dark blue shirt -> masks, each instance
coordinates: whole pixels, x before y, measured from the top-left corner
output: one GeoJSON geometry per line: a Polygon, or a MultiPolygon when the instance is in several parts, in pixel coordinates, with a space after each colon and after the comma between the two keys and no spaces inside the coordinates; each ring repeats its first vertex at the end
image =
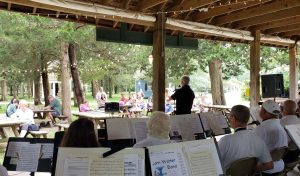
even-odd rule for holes
{"type": "Polygon", "coordinates": [[[191,89],[189,85],[184,85],[174,93],[171,97],[174,100],[176,100],[176,114],[191,114],[192,104],[193,106],[193,101],[195,97],[193,90],[191,89]]]}

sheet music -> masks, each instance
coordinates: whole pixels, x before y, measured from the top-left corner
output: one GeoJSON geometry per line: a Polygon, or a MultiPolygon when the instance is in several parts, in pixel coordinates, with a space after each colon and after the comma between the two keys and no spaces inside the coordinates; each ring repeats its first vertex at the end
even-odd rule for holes
{"type": "Polygon", "coordinates": [[[93,158],[91,161],[89,169],[89,176],[100,176],[98,175],[105,176],[119,176],[124,175],[124,163],[123,158],[93,158]]]}
{"type": "Polygon", "coordinates": [[[188,157],[192,174],[193,175],[205,175],[209,176],[213,175],[217,175],[217,170],[216,172],[215,164],[213,160],[212,154],[210,152],[200,151],[194,151],[192,152],[188,152],[188,157]]]}
{"type": "Polygon", "coordinates": [[[140,176],[144,176],[145,174],[145,159],[140,156],[138,158],[138,166],[139,164],[138,171],[138,175],[140,176]]]}
{"type": "Polygon", "coordinates": [[[115,119],[106,119],[106,123],[107,127],[106,128],[107,130],[108,140],[121,139],[131,139],[134,137],[131,134],[129,123],[128,119],[122,119],[119,118],[115,119]]]}
{"type": "Polygon", "coordinates": [[[17,152],[19,155],[22,145],[27,145],[30,143],[28,142],[9,142],[8,148],[7,150],[6,157],[18,157],[17,152]]]}
{"type": "Polygon", "coordinates": [[[143,140],[147,138],[148,131],[147,127],[146,122],[134,122],[133,126],[135,138],[136,139],[136,143],[143,140]]]}
{"type": "Polygon", "coordinates": [[[137,154],[127,154],[129,155],[124,155],[124,171],[125,176],[139,176],[139,158],[137,154]]]}
{"type": "Polygon", "coordinates": [[[41,149],[42,147],[41,154],[41,158],[44,159],[49,158],[53,158],[53,154],[54,144],[52,143],[42,143],[41,146],[42,144],[41,149]]]}
{"type": "Polygon", "coordinates": [[[225,129],[223,128],[228,128],[228,124],[226,120],[226,118],[221,112],[218,112],[214,113],[214,118],[216,119],[217,123],[219,126],[219,127],[225,129]]]}
{"type": "Polygon", "coordinates": [[[64,170],[63,175],[66,176],[89,176],[89,159],[87,158],[66,158],[65,161],[64,166],[64,170]]]}
{"type": "Polygon", "coordinates": [[[180,133],[182,137],[183,142],[184,141],[188,141],[195,140],[194,132],[193,131],[194,129],[192,127],[191,120],[190,122],[191,117],[187,117],[183,118],[177,121],[178,125],[180,129],[180,133]]]}
{"type": "Polygon", "coordinates": [[[205,131],[209,131],[211,129],[209,125],[208,119],[211,114],[211,112],[208,112],[204,113],[200,113],[200,116],[202,123],[203,126],[205,131]]]}
{"type": "Polygon", "coordinates": [[[40,157],[41,148],[41,144],[29,144],[25,145],[22,145],[20,153],[18,162],[17,163],[16,171],[23,171],[36,172],[37,170],[38,165],[38,161],[40,157]]]}
{"type": "Polygon", "coordinates": [[[256,120],[260,122],[262,122],[262,120],[260,116],[260,108],[258,107],[250,107],[250,110],[249,108],[251,116],[256,120]]]}
{"type": "Polygon", "coordinates": [[[292,139],[295,144],[297,145],[298,149],[300,149],[300,124],[294,124],[292,125],[286,125],[285,127],[287,130],[289,135],[292,139]]]}
{"type": "Polygon", "coordinates": [[[163,175],[166,176],[189,176],[186,164],[181,150],[174,150],[172,151],[150,152],[149,154],[150,156],[150,161],[151,165],[152,175],[157,176],[163,175]]]}
{"type": "Polygon", "coordinates": [[[192,130],[194,134],[201,133],[203,133],[203,129],[199,118],[197,117],[192,117],[188,120],[190,120],[190,125],[191,123],[192,130]]]}

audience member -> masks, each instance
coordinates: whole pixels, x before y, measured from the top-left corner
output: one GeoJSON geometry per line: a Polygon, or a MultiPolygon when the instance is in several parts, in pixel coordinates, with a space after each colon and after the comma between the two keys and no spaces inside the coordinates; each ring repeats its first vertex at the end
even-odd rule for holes
{"type": "Polygon", "coordinates": [[[18,108],[19,102],[18,100],[14,98],[12,101],[13,102],[9,104],[6,110],[6,116],[9,117],[14,113],[16,112],[18,108]]]}
{"type": "Polygon", "coordinates": [[[103,88],[104,87],[100,87],[98,93],[96,95],[96,99],[98,106],[99,109],[106,106],[105,105],[105,104],[107,100],[107,96],[103,88]]]}
{"type": "Polygon", "coordinates": [[[86,112],[91,110],[90,105],[89,107],[89,103],[86,99],[83,104],[80,105],[79,111],[82,112],[86,112]]]}
{"type": "Polygon", "coordinates": [[[125,104],[129,101],[128,100],[125,96],[125,93],[123,92],[121,92],[121,97],[119,101],[120,104],[125,104]]]}
{"type": "MultiPolygon", "coordinates": [[[[262,107],[260,111],[260,116],[263,121],[262,122],[259,126],[254,129],[254,133],[257,135],[266,142],[268,148],[270,152],[276,149],[289,146],[288,145],[288,138],[286,133],[283,127],[281,126],[280,122],[281,121],[277,118],[280,113],[280,108],[278,104],[272,100],[268,100],[264,102],[263,101],[262,107]]],[[[284,163],[282,159],[278,161],[273,161],[274,167],[273,169],[269,170],[263,172],[263,175],[274,175],[279,172],[281,172],[284,168],[284,163]]]]}
{"type": "Polygon", "coordinates": [[[25,123],[21,125],[21,131],[19,136],[21,137],[25,137],[28,131],[38,131],[39,129],[37,125],[36,126],[33,117],[33,111],[27,107],[28,104],[26,100],[20,100],[19,104],[19,108],[15,113],[11,115],[12,118],[16,118],[20,120],[25,122],[25,123]]]}
{"type": "Polygon", "coordinates": [[[99,144],[95,134],[94,123],[90,120],[86,118],[80,118],[80,119],[73,121],[65,134],[60,145],[60,147],[77,147],[86,148],[99,147],[99,144]]]}
{"type": "MultiPolygon", "coordinates": [[[[300,122],[299,118],[295,115],[296,113],[297,106],[295,102],[292,100],[286,100],[283,104],[283,117],[280,121],[282,126],[284,127],[287,125],[296,124],[300,124],[300,122]]],[[[284,162],[291,162],[296,161],[300,153],[299,149],[296,146],[291,140],[289,137],[289,149],[284,158],[283,157],[284,162]]]]}
{"type": "Polygon", "coordinates": [[[54,110],[54,112],[51,112],[46,115],[51,119],[52,123],[55,123],[55,121],[56,123],[55,118],[61,115],[62,107],[58,99],[54,98],[51,94],[48,98],[50,103],[49,105],[43,108],[43,109],[48,110],[54,110]]]}
{"type": "Polygon", "coordinates": [[[175,112],[177,115],[182,114],[191,114],[192,104],[193,106],[193,101],[195,97],[193,90],[190,88],[189,83],[190,79],[189,76],[185,76],[187,75],[181,77],[181,86],[178,90],[177,89],[173,95],[169,97],[169,99],[176,100],[176,110],[175,112]]]}
{"type": "Polygon", "coordinates": [[[145,139],[139,142],[134,145],[135,148],[139,148],[156,145],[172,143],[174,141],[171,141],[169,137],[169,133],[171,128],[171,124],[169,115],[165,114],[164,112],[156,111],[154,112],[153,112],[150,118],[147,123],[148,133],[148,137],[145,139]]]}
{"type": "Polygon", "coordinates": [[[232,128],[234,128],[235,132],[234,134],[224,136],[218,143],[220,151],[221,161],[226,171],[234,161],[244,158],[249,157],[256,157],[258,160],[258,164],[255,169],[261,171],[265,170],[273,169],[273,164],[271,156],[269,151],[265,143],[261,138],[256,135],[251,131],[246,129],[247,123],[249,119],[250,115],[250,110],[245,106],[241,105],[237,105],[232,107],[229,119],[232,128]]]}

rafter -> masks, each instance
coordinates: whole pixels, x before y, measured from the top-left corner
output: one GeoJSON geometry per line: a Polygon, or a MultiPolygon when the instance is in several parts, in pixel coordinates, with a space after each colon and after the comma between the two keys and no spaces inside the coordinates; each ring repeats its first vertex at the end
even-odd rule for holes
{"type": "Polygon", "coordinates": [[[145,32],[147,32],[150,28],[150,26],[145,26],[144,31],[145,32]]]}
{"type": "Polygon", "coordinates": [[[257,17],[263,15],[272,13],[278,11],[295,7],[300,6],[300,1],[298,0],[287,0],[283,1],[275,1],[271,3],[262,5],[262,6],[254,8],[251,8],[246,10],[233,13],[232,13],[229,15],[218,17],[213,20],[213,24],[216,25],[221,25],[238,21],[246,19],[249,19],[253,17],[257,17]]]}
{"type": "Polygon", "coordinates": [[[116,28],[118,24],[118,21],[114,21],[113,24],[113,28],[116,28]]]}
{"type": "Polygon", "coordinates": [[[128,9],[129,8],[129,4],[131,0],[123,0],[123,2],[122,6],[124,9],[128,9]]]}
{"type": "MultiPolygon", "coordinates": [[[[263,3],[270,1],[271,0],[262,0],[261,2],[259,1],[251,1],[246,4],[242,3],[233,4],[229,6],[223,6],[211,8],[206,13],[200,12],[197,13],[193,15],[191,15],[191,18],[197,21],[199,21],[212,18],[213,17],[229,13],[242,9],[250,7],[263,3]]],[[[241,1],[245,1],[243,0],[240,0],[237,2],[241,1]]]]}
{"type": "Polygon", "coordinates": [[[139,2],[137,6],[137,10],[145,11],[146,10],[157,5],[167,2],[167,0],[143,0],[139,1],[139,2]]]}
{"type": "Polygon", "coordinates": [[[250,26],[262,24],[270,22],[273,22],[284,19],[299,15],[300,7],[293,7],[295,8],[287,9],[280,11],[264,15],[257,17],[252,18],[240,21],[233,24],[232,26],[238,28],[248,27],[250,26]]]}
{"type": "Polygon", "coordinates": [[[279,21],[274,21],[262,24],[263,25],[258,25],[254,27],[250,28],[253,30],[263,30],[279,27],[288,25],[293,24],[300,23],[300,14],[299,16],[295,16],[291,18],[287,19],[277,20],[279,21]]]}
{"type": "Polygon", "coordinates": [[[272,29],[267,30],[263,33],[272,34],[286,32],[290,31],[299,30],[300,30],[300,23],[296,23],[296,24],[285,26],[280,27],[272,29]]]}
{"type": "Polygon", "coordinates": [[[98,24],[100,19],[98,18],[96,18],[95,23],[96,27],[98,24]]]}
{"type": "Polygon", "coordinates": [[[108,4],[113,0],[102,0],[102,4],[108,4]]]}
{"type": "Polygon", "coordinates": [[[34,7],[32,13],[35,14],[37,10],[37,7],[34,7]]]}
{"type": "Polygon", "coordinates": [[[292,31],[281,33],[280,32],[280,36],[290,36],[288,37],[296,35],[300,35],[300,29],[292,31]]]}
{"type": "Polygon", "coordinates": [[[170,8],[169,10],[172,11],[186,10],[198,8],[211,4],[220,0],[188,0],[190,1],[186,1],[183,3],[170,8]]]}

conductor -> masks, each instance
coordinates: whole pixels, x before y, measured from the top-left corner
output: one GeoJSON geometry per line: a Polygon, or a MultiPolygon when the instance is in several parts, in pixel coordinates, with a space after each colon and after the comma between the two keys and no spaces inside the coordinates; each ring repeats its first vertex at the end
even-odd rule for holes
{"type": "Polygon", "coordinates": [[[193,101],[195,97],[193,90],[190,88],[189,83],[190,79],[189,76],[185,75],[181,77],[181,87],[175,91],[173,95],[170,96],[170,99],[175,100],[176,100],[176,110],[175,112],[177,115],[182,114],[191,114],[192,104],[193,106],[193,101]]]}

